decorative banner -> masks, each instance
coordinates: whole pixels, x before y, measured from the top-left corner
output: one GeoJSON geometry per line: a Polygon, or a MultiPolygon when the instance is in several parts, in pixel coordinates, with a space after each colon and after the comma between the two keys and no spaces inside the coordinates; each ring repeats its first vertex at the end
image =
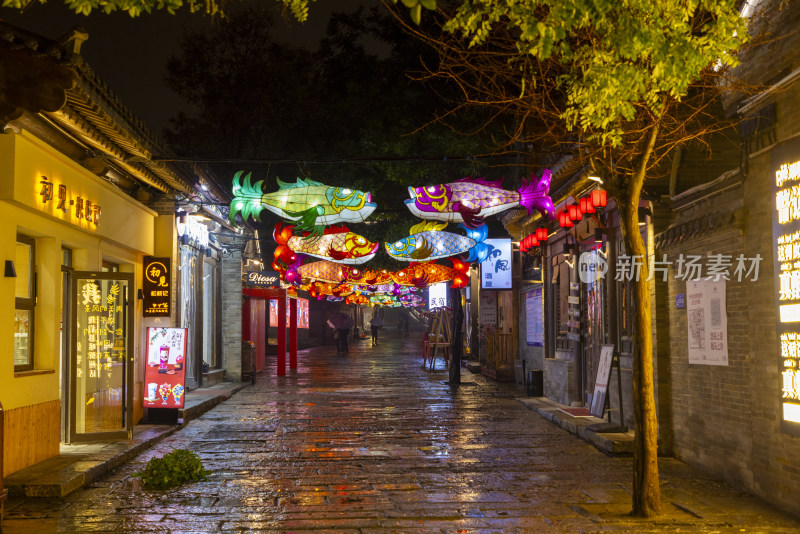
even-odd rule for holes
{"type": "Polygon", "coordinates": [[[481,281],[481,289],[510,289],[512,286],[512,247],[510,239],[487,239],[486,244],[491,247],[491,252],[486,260],[480,265],[481,281]]]}
{"type": "Polygon", "coordinates": [[[261,288],[276,287],[280,286],[280,273],[276,271],[251,271],[243,273],[243,282],[246,287],[257,287],[261,288]]]}
{"type": "Polygon", "coordinates": [[[526,326],[527,345],[532,346],[543,346],[544,334],[543,303],[543,296],[542,287],[540,286],[525,294],[526,326]]]}
{"type": "Polygon", "coordinates": [[[291,235],[295,227],[291,225],[284,226],[278,223],[275,228],[273,236],[278,246],[274,253],[275,259],[280,261],[287,265],[294,265],[298,259],[296,254],[304,254],[325,260],[350,265],[357,265],[362,264],[372,259],[379,249],[379,244],[371,242],[362,236],[349,231],[347,227],[342,226],[326,228],[321,236],[304,231],[303,237],[291,235]]]}
{"type": "Polygon", "coordinates": [[[428,306],[429,310],[433,310],[435,308],[446,307],[448,304],[448,288],[446,283],[439,283],[428,287],[428,306]]]}
{"type": "Polygon", "coordinates": [[[532,176],[529,182],[525,180],[518,191],[509,191],[501,189],[502,180],[489,181],[484,178],[467,177],[455,182],[424,187],[408,187],[411,199],[404,201],[413,214],[423,219],[451,222],[463,222],[467,227],[475,228],[482,223],[483,218],[518,206],[524,207],[530,215],[534,208],[540,211],[543,217],[554,218],[554,206],[548,195],[552,173],[547,168],[536,183],[532,176]]]}
{"type": "Polygon", "coordinates": [[[465,229],[467,237],[440,230],[446,227],[446,223],[423,222],[411,227],[409,236],[394,243],[386,243],[385,247],[388,254],[397,260],[413,262],[420,261],[431,261],[468,252],[467,262],[481,262],[489,257],[492,247],[482,242],[488,237],[488,229],[485,224],[473,229],[460,224],[459,227],[465,229]]]}
{"type": "Polygon", "coordinates": [[[187,328],[161,328],[147,327],[147,363],[145,371],[145,388],[143,396],[143,406],[149,408],[184,408],[186,344],[187,328]]]}
{"type": "Polygon", "coordinates": [[[245,220],[250,216],[260,221],[260,211],[266,209],[287,220],[293,221],[299,229],[313,231],[317,234],[321,234],[324,226],[348,222],[363,222],[378,206],[371,201],[371,193],[352,189],[327,186],[313,180],[298,178],[295,184],[283,182],[278,178],[279,191],[263,195],[261,187],[263,179],[251,186],[249,173],[244,176],[244,183],[240,185],[243,170],[234,174],[232,191],[234,196],[230,206],[230,221],[235,224],[236,213],[241,213],[245,220]]]}
{"type": "Polygon", "coordinates": [[[143,263],[143,317],[170,317],[171,289],[171,259],[167,257],[157,257],[145,256],[143,263]]]}
{"type": "Polygon", "coordinates": [[[688,360],[690,364],[700,364],[728,366],[728,358],[726,291],[726,285],[725,281],[696,280],[686,282],[687,306],[688,360]]]}

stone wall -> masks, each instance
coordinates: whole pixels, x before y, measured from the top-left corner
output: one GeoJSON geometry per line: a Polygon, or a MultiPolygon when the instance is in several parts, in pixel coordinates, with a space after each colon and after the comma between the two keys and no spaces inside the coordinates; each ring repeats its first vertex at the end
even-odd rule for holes
{"type": "Polygon", "coordinates": [[[221,292],[222,322],[222,366],[226,371],[226,379],[235,382],[241,381],[242,370],[241,366],[242,352],[241,346],[242,340],[242,294],[241,269],[242,257],[241,252],[234,250],[222,258],[222,288],[221,292]]]}

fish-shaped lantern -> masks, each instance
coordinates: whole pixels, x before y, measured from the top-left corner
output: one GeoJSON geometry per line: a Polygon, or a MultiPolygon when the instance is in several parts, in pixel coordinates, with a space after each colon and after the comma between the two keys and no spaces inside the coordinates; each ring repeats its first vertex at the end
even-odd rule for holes
{"type": "Polygon", "coordinates": [[[337,284],[346,281],[346,269],[343,265],[330,261],[322,260],[298,266],[290,265],[286,272],[286,281],[292,283],[296,282],[300,279],[337,284]]]}
{"type": "Polygon", "coordinates": [[[251,216],[258,221],[263,208],[268,210],[287,220],[294,222],[299,229],[321,234],[324,226],[343,223],[363,222],[376,208],[377,204],[373,203],[370,193],[353,189],[328,186],[307,178],[297,178],[296,184],[288,183],[278,180],[279,190],[272,193],[264,194],[261,187],[263,179],[251,186],[249,173],[244,176],[244,182],[240,184],[243,170],[234,175],[232,192],[234,197],[231,202],[229,215],[231,222],[235,222],[235,215],[240,212],[244,220],[251,216]]]}
{"type": "Polygon", "coordinates": [[[275,257],[287,265],[293,265],[297,260],[297,254],[304,254],[325,260],[351,265],[358,265],[369,261],[377,252],[379,248],[379,243],[371,242],[362,236],[351,232],[344,226],[325,228],[323,235],[317,235],[310,232],[304,232],[302,237],[293,235],[294,226],[277,223],[273,236],[278,245],[274,253],[275,257]]]}
{"type": "Polygon", "coordinates": [[[488,230],[485,224],[473,229],[462,224],[458,226],[466,230],[467,237],[441,230],[446,227],[447,223],[438,223],[426,221],[413,226],[410,230],[410,235],[393,243],[386,243],[385,247],[388,254],[397,260],[413,262],[433,261],[439,259],[464,253],[468,253],[467,262],[482,262],[487,258],[494,247],[483,242],[488,236],[488,230]]]}
{"type": "Polygon", "coordinates": [[[412,286],[419,288],[423,288],[435,284],[452,280],[452,287],[457,288],[467,287],[469,280],[469,275],[470,263],[451,257],[450,260],[453,263],[453,267],[432,263],[414,264],[393,274],[394,281],[398,284],[412,286]]]}
{"type": "Polygon", "coordinates": [[[489,181],[484,178],[467,177],[454,182],[423,187],[408,187],[410,199],[404,201],[413,214],[422,219],[450,222],[462,222],[470,228],[475,228],[482,223],[483,218],[522,205],[530,215],[535,207],[545,217],[554,218],[554,204],[548,195],[552,172],[545,168],[540,179],[535,182],[533,175],[529,181],[523,180],[522,186],[516,191],[509,191],[501,188],[502,181],[489,181]]]}

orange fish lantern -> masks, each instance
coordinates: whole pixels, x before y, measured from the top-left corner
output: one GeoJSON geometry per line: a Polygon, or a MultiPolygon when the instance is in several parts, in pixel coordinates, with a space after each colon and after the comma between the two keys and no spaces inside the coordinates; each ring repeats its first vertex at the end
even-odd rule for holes
{"type": "Polygon", "coordinates": [[[451,268],[444,265],[432,263],[416,264],[395,273],[392,278],[399,285],[411,286],[422,288],[441,282],[453,281],[453,287],[457,288],[466,287],[469,283],[469,277],[470,263],[454,258],[449,258],[453,265],[451,268]]]}
{"type": "Polygon", "coordinates": [[[303,254],[325,260],[352,265],[362,264],[372,259],[379,249],[379,243],[371,242],[364,237],[349,231],[347,227],[342,226],[326,228],[322,236],[303,231],[302,236],[293,236],[294,226],[277,223],[273,235],[278,246],[274,252],[275,259],[280,261],[287,265],[295,264],[298,254],[303,254]]]}

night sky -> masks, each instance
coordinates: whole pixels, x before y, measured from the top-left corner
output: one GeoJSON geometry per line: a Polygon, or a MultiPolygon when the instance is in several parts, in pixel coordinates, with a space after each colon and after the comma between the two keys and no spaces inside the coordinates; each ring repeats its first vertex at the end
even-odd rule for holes
{"type": "MultiPolygon", "coordinates": [[[[136,116],[144,120],[158,136],[168,124],[168,119],[176,115],[178,110],[189,110],[188,105],[166,86],[164,80],[167,60],[180,52],[180,41],[187,31],[200,29],[213,23],[212,18],[200,13],[190,14],[187,8],[174,15],[159,12],[134,18],[122,13],[105,14],[94,13],[88,17],[74,14],[66,8],[63,0],[49,0],[47,4],[33,3],[24,13],[8,8],[0,8],[0,19],[47,38],[56,39],[77,25],[89,31],[89,40],[84,43],[81,53],[100,78],[106,82],[136,116]]],[[[311,5],[308,21],[304,24],[282,18],[279,4],[274,0],[258,0],[267,4],[275,4],[276,24],[274,34],[283,41],[313,48],[323,34],[330,14],[334,11],[349,11],[363,5],[379,5],[379,0],[319,0],[311,5]]]]}

